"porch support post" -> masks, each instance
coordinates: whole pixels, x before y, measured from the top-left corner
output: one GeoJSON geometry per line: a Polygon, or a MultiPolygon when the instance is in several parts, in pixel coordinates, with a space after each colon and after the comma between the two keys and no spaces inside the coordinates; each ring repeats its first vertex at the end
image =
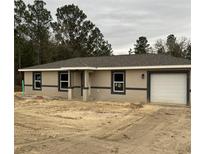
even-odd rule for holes
{"type": "Polygon", "coordinates": [[[72,100],[72,89],[70,87],[68,90],[68,100],[72,100]]]}
{"type": "Polygon", "coordinates": [[[86,69],[84,72],[84,82],[83,95],[83,101],[87,101],[89,97],[88,95],[89,93],[89,86],[90,88],[89,79],[89,73],[86,69]]]}
{"type": "Polygon", "coordinates": [[[69,81],[68,84],[69,82],[68,87],[68,100],[72,100],[72,90],[71,77],[71,71],[68,71],[68,79],[69,81]]]}

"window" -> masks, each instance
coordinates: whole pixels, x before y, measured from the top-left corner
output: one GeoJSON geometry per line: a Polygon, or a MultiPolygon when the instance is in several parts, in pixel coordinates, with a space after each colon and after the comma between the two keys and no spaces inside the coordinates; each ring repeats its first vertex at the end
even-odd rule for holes
{"type": "Polygon", "coordinates": [[[125,93],[125,76],[124,78],[125,73],[123,72],[113,72],[112,75],[112,82],[113,80],[112,87],[112,92],[115,93],[125,93]]]}
{"type": "Polygon", "coordinates": [[[59,90],[63,91],[67,91],[68,87],[68,72],[60,72],[59,75],[59,90]]]}
{"type": "Polygon", "coordinates": [[[41,90],[41,73],[39,72],[34,72],[33,75],[33,89],[36,90],[41,90]]]}

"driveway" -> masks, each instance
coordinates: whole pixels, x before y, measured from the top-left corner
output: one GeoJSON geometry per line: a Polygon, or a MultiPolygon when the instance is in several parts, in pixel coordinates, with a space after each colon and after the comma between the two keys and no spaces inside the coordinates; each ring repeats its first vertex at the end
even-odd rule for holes
{"type": "Polygon", "coordinates": [[[15,96],[15,154],[48,154],[54,154],[137,154],[185,154],[190,153],[190,142],[191,113],[190,108],[184,107],[173,107],[154,105],[137,105],[129,103],[105,102],[90,102],[70,101],[60,100],[38,99],[29,98],[26,99],[15,96]]]}

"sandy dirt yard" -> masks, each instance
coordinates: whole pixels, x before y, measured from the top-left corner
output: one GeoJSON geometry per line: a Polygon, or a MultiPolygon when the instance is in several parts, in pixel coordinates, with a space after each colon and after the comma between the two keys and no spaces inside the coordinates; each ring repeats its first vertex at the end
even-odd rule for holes
{"type": "Polygon", "coordinates": [[[87,102],[73,101],[57,100],[26,98],[22,98],[19,96],[15,96],[15,154],[184,154],[191,153],[190,142],[191,112],[189,107],[173,107],[154,105],[137,105],[129,103],[105,102],[87,102]]]}

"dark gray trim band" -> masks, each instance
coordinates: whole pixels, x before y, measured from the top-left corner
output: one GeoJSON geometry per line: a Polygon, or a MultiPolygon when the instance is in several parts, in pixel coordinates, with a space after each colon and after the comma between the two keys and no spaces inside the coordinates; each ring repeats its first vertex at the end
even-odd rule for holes
{"type": "Polygon", "coordinates": [[[101,86],[103,87],[97,86],[93,86],[90,88],[97,89],[111,89],[111,87],[105,87],[101,86]]]}
{"type": "MultiPolygon", "coordinates": [[[[41,87],[53,87],[57,88],[59,86],[57,85],[41,85],[41,87]]],[[[26,84],[23,86],[33,86],[33,84],[26,84]]]]}
{"type": "Polygon", "coordinates": [[[26,84],[23,86],[34,86],[31,84],[26,84]]]}
{"type": "MultiPolygon", "coordinates": [[[[140,88],[130,87],[126,87],[126,90],[147,90],[147,88],[140,88]]],[[[101,86],[103,87],[99,86],[93,86],[90,88],[97,89],[111,89],[111,87],[105,87],[101,86]]],[[[53,87],[58,88],[58,85],[42,85],[42,87],[53,87]]],[[[73,87],[68,87],[68,89],[81,88],[81,86],[71,86],[73,87]]],[[[23,86],[34,86],[31,84],[26,84],[23,86]]],[[[90,89],[88,87],[84,87],[84,89],[90,89]]],[[[191,93],[191,90],[190,91],[191,93]]]]}
{"type": "Polygon", "coordinates": [[[73,86],[71,87],[72,89],[77,88],[81,88],[81,86],[73,86]]]}
{"type": "MultiPolygon", "coordinates": [[[[143,88],[129,87],[124,88],[127,90],[147,90],[147,88],[143,88]]],[[[103,87],[97,86],[93,86],[90,88],[97,89],[111,89],[113,87],[103,87]]]]}
{"type": "Polygon", "coordinates": [[[58,87],[58,85],[42,85],[42,87],[58,87]]]}
{"type": "Polygon", "coordinates": [[[126,87],[126,90],[145,90],[146,92],[147,88],[138,88],[130,87],[126,87]]]}

